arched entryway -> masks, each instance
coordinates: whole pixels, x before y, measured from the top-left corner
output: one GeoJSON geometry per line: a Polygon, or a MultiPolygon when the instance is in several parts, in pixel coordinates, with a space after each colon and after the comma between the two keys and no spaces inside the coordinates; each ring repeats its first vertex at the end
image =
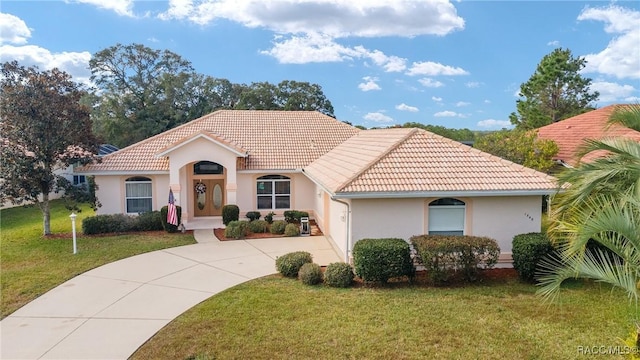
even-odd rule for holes
{"type": "Polygon", "coordinates": [[[192,187],[193,211],[194,217],[222,216],[222,208],[225,204],[225,182],[226,178],[225,173],[225,168],[221,165],[217,163],[209,161],[202,161],[192,164],[192,187]]]}

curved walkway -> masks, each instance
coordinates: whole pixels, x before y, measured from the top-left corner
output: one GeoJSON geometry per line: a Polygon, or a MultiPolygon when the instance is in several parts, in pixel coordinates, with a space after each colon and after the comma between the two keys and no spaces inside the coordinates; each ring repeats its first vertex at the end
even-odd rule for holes
{"type": "Polygon", "coordinates": [[[51,290],[18,310],[0,322],[0,359],[126,359],[140,346],[164,326],[185,311],[213,295],[243,282],[275,272],[275,258],[288,252],[302,250],[312,252],[315,262],[322,265],[341,260],[324,236],[285,238],[277,238],[221,242],[214,238],[211,230],[196,230],[194,234],[199,244],[177,247],[134,256],[105,265],[82,274],[51,290]]]}

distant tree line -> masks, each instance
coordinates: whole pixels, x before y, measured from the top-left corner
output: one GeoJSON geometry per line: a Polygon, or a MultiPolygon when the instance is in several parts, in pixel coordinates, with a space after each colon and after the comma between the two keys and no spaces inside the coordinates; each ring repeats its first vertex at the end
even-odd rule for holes
{"type": "Polygon", "coordinates": [[[155,50],[140,44],[122,45],[118,44],[95,53],[89,64],[92,75],[91,79],[99,88],[82,100],[93,109],[91,114],[94,133],[104,141],[122,147],[165,131],[219,109],[270,110],[314,110],[335,118],[334,109],[318,84],[285,80],[276,85],[268,82],[255,82],[249,85],[233,83],[226,79],[216,78],[196,72],[189,61],[168,50],[155,50]]]}

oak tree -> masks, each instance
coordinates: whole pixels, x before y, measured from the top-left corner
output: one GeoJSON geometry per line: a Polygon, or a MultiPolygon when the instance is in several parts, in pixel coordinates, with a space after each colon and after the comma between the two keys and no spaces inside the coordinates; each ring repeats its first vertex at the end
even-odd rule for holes
{"type": "Polygon", "coordinates": [[[514,130],[503,130],[483,135],[476,140],[474,147],[499,157],[542,172],[547,172],[556,165],[553,159],[559,150],[557,145],[553,140],[539,139],[536,131],[525,131],[516,129],[514,130]]]}
{"type": "Polygon", "coordinates": [[[2,64],[2,77],[0,81],[0,153],[3,162],[0,168],[0,202],[10,201],[15,204],[28,203],[36,203],[43,213],[43,232],[46,236],[51,233],[50,224],[49,193],[58,191],[60,177],[54,172],[58,169],[64,169],[73,164],[85,164],[95,159],[97,152],[97,141],[92,132],[89,108],[79,102],[85,93],[78,84],[72,81],[70,75],[57,69],[42,72],[36,67],[22,67],[15,61],[2,64]]]}

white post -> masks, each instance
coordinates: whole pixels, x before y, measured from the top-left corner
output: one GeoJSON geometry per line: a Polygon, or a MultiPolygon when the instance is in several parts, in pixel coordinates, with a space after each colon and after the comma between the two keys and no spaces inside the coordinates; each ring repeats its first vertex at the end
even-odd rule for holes
{"type": "Polygon", "coordinates": [[[75,221],[77,216],[77,214],[73,213],[69,216],[71,218],[72,226],[73,247],[73,254],[77,254],[76,234],[76,225],[75,221]]]}

